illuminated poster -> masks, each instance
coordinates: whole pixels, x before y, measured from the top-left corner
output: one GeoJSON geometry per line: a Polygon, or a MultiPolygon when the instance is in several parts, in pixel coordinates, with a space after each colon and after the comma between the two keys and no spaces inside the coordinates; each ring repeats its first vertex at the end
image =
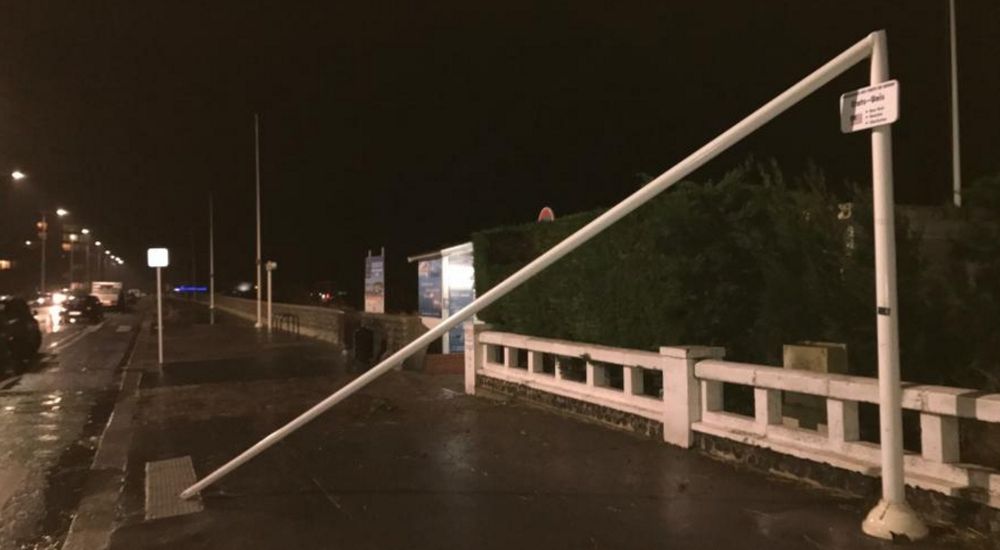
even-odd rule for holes
{"type": "Polygon", "coordinates": [[[418,265],[418,308],[420,316],[442,318],[442,259],[437,259],[420,261],[418,265]]]}
{"type": "Polygon", "coordinates": [[[378,256],[373,256],[369,255],[365,260],[365,299],[364,304],[365,312],[372,313],[385,313],[384,300],[385,296],[384,251],[383,254],[378,256]]]}
{"type": "MultiPolygon", "coordinates": [[[[444,269],[444,282],[447,287],[448,303],[448,315],[453,314],[469,304],[475,299],[474,280],[474,264],[472,250],[447,254],[444,269]]],[[[464,349],[464,327],[460,325],[449,331],[448,344],[450,353],[462,353],[464,349]]]]}

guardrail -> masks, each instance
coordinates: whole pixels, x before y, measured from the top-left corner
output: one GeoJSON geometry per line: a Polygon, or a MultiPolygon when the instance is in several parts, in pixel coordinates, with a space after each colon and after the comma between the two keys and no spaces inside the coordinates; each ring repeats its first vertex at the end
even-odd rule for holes
{"type": "MultiPolygon", "coordinates": [[[[475,394],[477,377],[487,377],[662,422],[665,442],[690,448],[697,432],[871,476],[880,476],[880,444],[860,440],[858,404],[879,402],[878,381],[874,378],[820,373],[724,361],[724,349],[709,347],[662,347],[658,353],[538,338],[489,330],[485,324],[466,325],[466,392],[475,394]],[[783,393],[813,395],[826,401],[826,421],[813,430],[786,424],[782,411],[783,393]],[[726,411],[723,398],[724,383],[752,387],[754,402],[753,416],[726,411]]],[[[1000,472],[985,466],[961,463],[959,443],[959,417],[1000,424],[1000,395],[959,388],[903,383],[902,408],[920,413],[921,452],[904,454],[905,484],[953,496],[968,498],[1000,509],[1000,472]]]]}
{"type": "Polygon", "coordinates": [[[274,325],[273,327],[275,331],[293,334],[297,337],[300,336],[300,320],[298,315],[287,313],[278,313],[273,315],[274,325]]]}

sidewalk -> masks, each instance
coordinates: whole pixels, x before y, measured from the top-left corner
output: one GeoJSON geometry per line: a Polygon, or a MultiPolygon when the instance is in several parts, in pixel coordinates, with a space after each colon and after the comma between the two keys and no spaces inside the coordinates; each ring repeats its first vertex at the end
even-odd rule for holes
{"type": "MultiPolygon", "coordinates": [[[[871,503],[748,472],[697,454],[512,402],[464,396],[461,376],[393,371],[204,492],[202,512],[145,521],[145,463],[190,455],[197,476],[203,476],[350,380],[343,356],[333,346],[284,336],[269,341],[250,326],[224,317],[213,327],[196,323],[171,329],[166,338],[167,362],[162,374],[146,371],[140,384],[118,527],[111,539],[112,549],[195,548],[773,548],[883,548],[891,545],[862,535],[859,524],[871,503]]],[[[912,548],[978,547],[938,532],[935,539],[912,548]]],[[[137,349],[135,362],[155,365],[155,338],[144,338],[137,349]]]]}

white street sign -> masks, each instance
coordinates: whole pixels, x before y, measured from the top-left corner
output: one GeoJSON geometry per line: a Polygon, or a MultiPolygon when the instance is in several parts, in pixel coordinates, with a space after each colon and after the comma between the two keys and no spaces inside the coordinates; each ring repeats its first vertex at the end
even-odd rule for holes
{"type": "Polygon", "coordinates": [[[151,248],[147,250],[147,262],[149,267],[167,267],[169,264],[169,254],[167,248],[151,248]]]}
{"type": "Polygon", "coordinates": [[[874,86],[864,88],[843,94],[840,99],[840,107],[841,129],[843,133],[849,133],[895,122],[899,117],[898,100],[898,81],[890,80],[874,86]]]}

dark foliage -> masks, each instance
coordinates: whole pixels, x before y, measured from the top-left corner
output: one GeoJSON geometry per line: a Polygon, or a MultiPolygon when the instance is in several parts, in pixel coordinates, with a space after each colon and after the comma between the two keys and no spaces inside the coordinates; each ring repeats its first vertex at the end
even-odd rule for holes
{"type": "MultiPolygon", "coordinates": [[[[833,194],[819,169],[812,169],[789,182],[776,165],[746,162],[716,182],[678,184],[485,311],[480,317],[507,330],[540,336],[634,348],[655,349],[663,345],[708,344],[725,346],[731,359],[772,364],[780,364],[782,344],[805,340],[847,342],[853,373],[875,374],[875,300],[871,189],[855,187],[845,202],[833,194]]],[[[897,218],[897,246],[904,378],[941,382],[940,328],[948,321],[944,312],[947,301],[940,288],[924,276],[916,239],[905,220],[897,218]]],[[[500,228],[474,234],[477,288],[480,294],[601,213],[589,212],[546,223],[500,228]]]]}

